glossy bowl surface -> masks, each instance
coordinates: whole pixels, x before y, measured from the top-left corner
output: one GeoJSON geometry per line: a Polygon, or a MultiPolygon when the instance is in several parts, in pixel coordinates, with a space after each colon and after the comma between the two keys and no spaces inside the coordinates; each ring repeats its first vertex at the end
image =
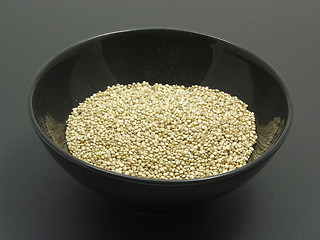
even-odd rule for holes
{"type": "Polygon", "coordinates": [[[284,141],[289,129],[292,116],[292,105],[286,86],[277,72],[266,62],[250,51],[218,38],[182,30],[162,29],[140,29],[104,34],[78,43],[62,51],[48,61],[38,72],[31,86],[29,94],[29,111],[34,128],[48,150],[55,159],[67,172],[84,185],[100,193],[110,197],[128,206],[146,211],[183,208],[220,196],[237,188],[257,173],[268,161],[284,141]],[[65,136],[66,121],[72,109],[86,98],[100,90],[105,90],[108,85],[146,81],[152,84],[157,83],[186,85],[200,85],[221,90],[237,97],[249,105],[249,110],[255,112],[258,137],[257,144],[248,164],[236,170],[216,176],[186,180],[158,180],[132,177],[108,171],[91,165],[72,156],[66,147],[65,136]]]}

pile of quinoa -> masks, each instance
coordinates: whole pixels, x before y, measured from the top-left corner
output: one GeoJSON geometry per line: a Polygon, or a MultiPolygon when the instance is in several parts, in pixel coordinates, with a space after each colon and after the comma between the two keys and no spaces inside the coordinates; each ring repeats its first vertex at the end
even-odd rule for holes
{"type": "Polygon", "coordinates": [[[76,157],[98,167],[119,173],[138,177],[158,179],[190,179],[211,176],[231,171],[245,165],[253,150],[253,146],[257,138],[254,113],[249,111],[246,104],[237,98],[221,91],[196,85],[189,87],[174,85],[150,84],[146,82],[109,86],[105,91],[96,93],[73,109],[67,121],[66,134],[67,145],[70,152],[76,157]]]}

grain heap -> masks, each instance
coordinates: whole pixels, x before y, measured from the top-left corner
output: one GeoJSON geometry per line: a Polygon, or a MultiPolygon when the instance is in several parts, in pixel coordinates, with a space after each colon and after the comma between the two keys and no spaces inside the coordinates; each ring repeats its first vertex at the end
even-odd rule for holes
{"type": "Polygon", "coordinates": [[[66,135],[67,144],[70,151],[74,156],[96,166],[115,172],[133,176],[158,179],[188,179],[206,177],[227,172],[245,165],[253,150],[253,146],[257,138],[255,130],[255,120],[254,113],[247,110],[247,105],[237,98],[220,91],[196,85],[189,87],[174,85],[150,84],[146,82],[109,86],[105,91],[94,94],[73,110],[67,122],[66,135]]]}

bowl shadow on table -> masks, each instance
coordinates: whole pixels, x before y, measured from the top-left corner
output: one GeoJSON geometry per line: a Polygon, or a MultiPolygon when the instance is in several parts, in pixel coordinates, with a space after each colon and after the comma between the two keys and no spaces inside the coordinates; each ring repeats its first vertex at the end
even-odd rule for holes
{"type": "Polygon", "coordinates": [[[89,204],[95,208],[79,209],[84,217],[90,220],[90,228],[101,237],[110,237],[110,239],[210,239],[214,238],[233,239],[241,227],[245,224],[244,220],[249,213],[254,197],[250,188],[247,183],[247,186],[224,196],[206,203],[206,204],[170,214],[156,215],[150,215],[134,212],[123,207],[117,203],[103,197],[91,200],[93,201],[89,204]]]}

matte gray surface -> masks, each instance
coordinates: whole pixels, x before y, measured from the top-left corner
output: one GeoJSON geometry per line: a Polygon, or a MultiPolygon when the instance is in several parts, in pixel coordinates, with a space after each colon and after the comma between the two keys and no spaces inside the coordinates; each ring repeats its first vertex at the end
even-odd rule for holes
{"type": "Polygon", "coordinates": [[[320,52],[320,1],[279,1],[272,3],[256,1],[145,1],[94,1],[81,4],[77,1],[66,0],[60,2],[30,1],[0,1],[0,131],[1,135],[0,156],[0,239],[214,239],[318,239],[320,235],[319,223],[320,219],[320,175],[319,146],[320,138],[319,124],[320,52]],[[212,202],[209,206],[169,216],[148,216],[132,213],[92,192],[79,184],[69,176],[54,162],[41,144],[28,119],[26,97],[31,80],[43,63],[58,51],[79,40],[107,32],[131,28],[157,26],[179,28],[211,34],[234,42],[255,52],[272,64],[282,75],[290,90],[294,106],[294,119],[291,131],[286,141],[268,165],[252,180],[236,191],[212,202]]]}

